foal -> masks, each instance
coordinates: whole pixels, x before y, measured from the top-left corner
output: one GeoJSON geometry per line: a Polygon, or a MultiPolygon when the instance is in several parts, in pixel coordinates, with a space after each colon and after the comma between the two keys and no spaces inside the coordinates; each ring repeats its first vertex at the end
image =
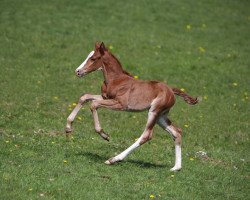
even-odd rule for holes
{"type": "Polygon", "coordinates": [[[104,81],[101,90],[101,95],[84,94],[80,99],[77,105],[67,119],[66,132],[68,137],[72,131],[72,124],[77,114],[85,102],[92,101],[90,109],[91,109],[93,115],[95,128],[96,132],[99,133],[102,138],[109,141],[109,137],[100,126],[97,111],[98,108],[103,107],[115,110],[124,111],[141,111],[148,110],[148,117],[145,129],[139,139],[127,149],[118,155],[106,161],[105,164],[112,164],[116,162],[121,161],[136,148],[142,145],[151,139],[153,134],[153,128],[156,123],[162,127],[165,130],[170,133],[174,140],[175,144],[175,164],[171,171],[177,171],[181,169],[181,129],[176,127],[169,119],[167,116],[171,108],[175,103],[175,95],[181,96],[187,103],[193,105],[198,103],[198,99],[187,95],[187,94],[176,88],[172,88],[164,83],[155,81],[143,81],[135,79],[135,78],[123,69],[118,59],[106,49],[104,43],[96,43],[95,50],[91,52],[83,63],[77,68],[75,72],[78,77],[82,77],[96,70],[102,70],[104,77],[104,81]]]}

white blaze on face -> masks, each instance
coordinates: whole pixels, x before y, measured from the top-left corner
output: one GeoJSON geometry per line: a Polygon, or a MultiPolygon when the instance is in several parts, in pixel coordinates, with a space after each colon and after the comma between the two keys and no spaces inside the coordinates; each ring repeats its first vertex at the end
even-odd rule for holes
{"type": "Polygon", "coordinates": [[[94,51],[91,51],[87,57],[84,61],[76,70],[77,71],[83,68],[87,62],[90,57],[94,54],[94,51]]]}

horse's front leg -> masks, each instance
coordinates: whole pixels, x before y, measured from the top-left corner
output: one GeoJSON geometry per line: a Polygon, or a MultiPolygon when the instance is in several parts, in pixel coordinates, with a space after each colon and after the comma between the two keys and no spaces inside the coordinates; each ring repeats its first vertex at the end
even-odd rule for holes
{"type": "Polygon", "coordinates": [[[72,124],[77,114],[80,110],[85,102],[95,100],[101,100],[103,99],[101,95],[100,95],[85,94],[81,96],[78,102],[78,103],[73,110],[69,116],[68,116],[67,120],[66,129],[65,127],[66,136],[70,136],[71,132],[73,131],[72,126],[72,124]]]}
{"type": "Polygon", "coordinates": [[[109,99],[105,100],[96,100],[92,102],[91,106],[90,110],[91,109],[93,115],[95,128],[96,132],[104,139],[108,141],[109,141],[109,135],[106,133],[104,131],[101,127],[98,116],[97,111],[97,110],[99,107],[103,107],[115,110],[120,110],[122,109],[122,105],[118,102],[114,100],[110,100],[109,99]]]}

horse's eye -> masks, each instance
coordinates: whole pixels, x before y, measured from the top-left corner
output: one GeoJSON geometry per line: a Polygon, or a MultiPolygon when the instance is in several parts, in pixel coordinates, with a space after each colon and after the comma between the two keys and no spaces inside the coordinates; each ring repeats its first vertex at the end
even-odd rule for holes
{"type": "Polygon", "coordinates": [[[95,61],[97,59],[93,57],[90,58],[91,61],[95,61]]]}

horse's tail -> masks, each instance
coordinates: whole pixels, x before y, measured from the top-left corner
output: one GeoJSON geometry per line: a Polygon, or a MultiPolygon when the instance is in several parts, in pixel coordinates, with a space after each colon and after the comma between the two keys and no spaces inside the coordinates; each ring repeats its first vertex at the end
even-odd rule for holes
{"type": "Polygon", "coordinates": [[[192,97],[188,95],[188,94],[181,90],[177,88],[172,88],[172,90],[174,93],[174,94],[179,96],[183,98],[185,102],[191,105],[194,105],[200,102],[201,101],[201,97],[192,97]]]}

